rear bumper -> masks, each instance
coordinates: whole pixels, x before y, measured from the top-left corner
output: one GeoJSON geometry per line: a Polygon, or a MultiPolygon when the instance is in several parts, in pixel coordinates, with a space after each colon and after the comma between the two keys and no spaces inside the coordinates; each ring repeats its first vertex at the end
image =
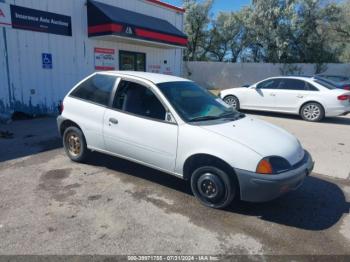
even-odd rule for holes
{"type": "Polygon", "coordinates": [[[350,107],[339,107],[335,108],[330,108],[326,110],[326,117],[332,117],[346,115],[350,113],[350,107]]]}
{"type": "Polygon", "coordinates": [[[311,173],[314,167],[314,163],[310,154],[305,151],[306,156],[304,158],[302,163],[295,169],[276,175],[263,175],[248,171],[236,169],[236,174],[237,174],[240,186],[240,190],[241,200],[245,201],[254,202],[264,202],[272,200],[290,191],[295,190],[301,186],[305,177],[311,173]]]}

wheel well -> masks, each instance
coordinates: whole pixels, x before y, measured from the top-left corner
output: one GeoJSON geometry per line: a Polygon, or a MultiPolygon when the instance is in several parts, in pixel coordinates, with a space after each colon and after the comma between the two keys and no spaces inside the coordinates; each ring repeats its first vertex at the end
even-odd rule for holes
{"type": "Polygon", "coordinates": [[[66,120],[62,122],[60,126],[60,135],[62,136],[67,128],[73,126],[79,128],[81,130],[80,126],[74,122],[70,120],[66,120]]]}
{"type": "Polygon", "coordinates": [[[190,180],[192,173],[198,168],[202,166],[214,166],[222,169],[226,172],[231,175],[235,175],[234,169],[227,163],[221,159],[211,155],[205,154],[195,154],[197,155],[193,155],[186,160],[183,169],[184,180],[190,180]]]}
{"type": "Polygon", "coordinates": [[[232,97],[236,97],[234,98],[238,99],[238,97],[232,94],[229,94],[225,96],[224,96],[223,100],[224,99],[231,96],[232,97]]]}
{"type": "Polygon", "coordinates": [[[320,102],[311,100],[311,101],[304,102],[300,107],[299,110],[299,114],[301,114],[301,109],[302,111],[303,106],[309,103],[314,103],[319,104],[322,108],[325,113],[325,108],[324,107],[320,102]]]}

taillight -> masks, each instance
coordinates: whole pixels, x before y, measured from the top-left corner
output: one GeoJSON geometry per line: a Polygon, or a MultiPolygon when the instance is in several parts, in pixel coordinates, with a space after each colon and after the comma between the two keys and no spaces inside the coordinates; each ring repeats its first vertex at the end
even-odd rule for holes
{"type": "Polygon", "coordinates": [[[340,95],[339,97],[338,95],[338,100],[342,101],[346,101],[346,100],[350,99],[350,96],[348,95],[340,95]]]}

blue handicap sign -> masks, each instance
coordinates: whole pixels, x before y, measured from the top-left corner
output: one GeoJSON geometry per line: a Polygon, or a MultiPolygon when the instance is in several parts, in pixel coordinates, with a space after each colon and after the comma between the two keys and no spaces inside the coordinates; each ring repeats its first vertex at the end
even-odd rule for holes
{"type": "Polygon", "coordinates": [[[52,67],[52,54],[46,53],[42,53],[42,65],[43,69],[52,69],[53,65],[52,67]]]}

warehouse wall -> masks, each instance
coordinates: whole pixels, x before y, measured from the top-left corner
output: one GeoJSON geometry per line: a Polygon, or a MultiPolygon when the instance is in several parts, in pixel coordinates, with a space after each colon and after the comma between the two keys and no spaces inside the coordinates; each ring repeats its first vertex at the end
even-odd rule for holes
{"type": "MultiPolygon", "coordinates": [[[[94,66],[94,47],[115,49],[116,68],[119,69],[119,50],[134,51],[146,53],[146,67],[149,72],[153,65],[159,65],[159,72],[169,71],[173,74],[180,75],[182,68],[182,51],[178,49],[164,49],[155,47],[108,41],[102,41],[87,37],[87,19],[86,0],[6,0],[5,3],[71,16],[72,22],[72,37],[6,28],[10,75],[10,90],[13,96],[9,96],[5,65],[4,41],[1,34],[0,39],[0,112],[8,112],[11,98],[13,105],[12,110],[38,114],[55,112],[58,103],[72,87],[78,81],[95,71],[94,66]],[[53,69],[42,69],[42,53],[51,53],[53,58],[53,69]],[[164,60],[169,62],[164,66],[164,60]]],[[[144,0],[106,0],[102,2],[167,20],[182,31],[182,15],[144,0]]]]}
{"type": "MultiPolygon", "coordinates": [[[[283,73],[281,72],[290,70],[294,68],[294,74],[298,74],[311,75],[315,74],[315,64],[293,64],[287,65],[279,64],[257,63],[230,63],[208,62],[186,62],[184,65],[184,77],[189,78],[207,88],[212,89],[223,89],[241,86],[245,84],[252,84],[269,77],[279,76],[283,73]]],[[[327,64],[325,73],[339,75],[350,76],[350,64],[327,64]]]]}

